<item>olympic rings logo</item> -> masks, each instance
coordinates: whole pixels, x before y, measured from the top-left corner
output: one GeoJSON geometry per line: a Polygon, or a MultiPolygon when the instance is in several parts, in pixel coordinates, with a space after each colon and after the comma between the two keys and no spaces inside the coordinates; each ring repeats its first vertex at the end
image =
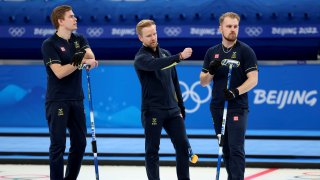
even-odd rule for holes
{"type": "Polygon", "coordinates": [[[190,88],[189,87],[185,82],[181,81],[179,81],[179,84],[186,90],[182,93],[183,101],[186,102],[190,97],[192,101],[196,103],[195,107],[190,109],[186,108],[185,111],[188,113],[193,113],[197,111],[200,107],[200,105],[209,101],[211,97],[212,91],[211,86],[209,85],[206,86],[208,92],[206,97],[205,98],[201,98],[199,94],[195,91],[195,88],[200,85],[200,81],[198,81],[192,84],[190,88]]]}
{"type": "Polygon", "coordinates": [[[91,37],[99,37],[103,34],[104,30],[104,29],[100,27],[101,28],[98,28],[90,27],[86,29],[86,33],[91,37]]]}
{"type": "Polygon", "coordinates": [[[179,35],[182,31],[183,30],[179,27],[166,27],[164,28],[164,32],[167,36],[171,37],[175,37],[179,35]]]}
{"type": "Polygon", "coordinates": [[[20,37],[24,35],[26,31],[27,30],[23,27],[11,27],[8,29],[8,33],[13,37],[20,37]]]}
{"type": "Polygon", "coordinates": [[[245,28],[245,32],[248,36],[252,37],[256,37],[260,35],[263,31],[264,30],[260,27],[247,27],[245,28]]]}

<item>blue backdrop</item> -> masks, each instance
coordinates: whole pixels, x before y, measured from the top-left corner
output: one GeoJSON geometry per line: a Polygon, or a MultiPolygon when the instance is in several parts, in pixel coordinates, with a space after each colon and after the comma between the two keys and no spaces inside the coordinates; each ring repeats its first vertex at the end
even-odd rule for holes
{"type": "MultiPolygon", "coordinates": [[[[248,94],[250,99],[249,130],[320,130],[320,125],[318,118],[320,114],[319,101],[320,82],[318,79],[320,65],[316,65],[300,64],[301,65],[260,66],[259,73],[259,85],[248,94]]],[[[141,128],[140,117],[140,108],[141,98],[140,85],[132,64],[126,65],[102,65],[97,69],[91,71],[92,94],[94,109],[96,128],[141,128]]],[[[44,104],[46,84],[46,73],[43,65],[4,65],[0,67],[0,112],[1,116],[0,123],[0,127],[47,127],[44,110],[44,104]]],[[[201,65],[185,65],[182,63],[177,66],[181,86],[187,110],[187,117],[186,124],[189,129],[212,129],[212,124],[209,109],[209,105],[211,98],[211,87],[209,86],[204,88],[199,85],[199,74],[201,69],[201,65]]],[[[83,74],[83,87],[87,97],[87,84],[84,72],[83,74]]],[[[86,98],[84,102],[88,111],[88,103],[86,98]]]]}

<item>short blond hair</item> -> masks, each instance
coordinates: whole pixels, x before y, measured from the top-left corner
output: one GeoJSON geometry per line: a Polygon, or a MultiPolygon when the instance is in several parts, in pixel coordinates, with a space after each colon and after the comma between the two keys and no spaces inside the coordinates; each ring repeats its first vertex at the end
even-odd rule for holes
{"type": "Polygon", "coordinates": [[[237,19],[239,23],[240,21],[240,17],[237,13],[231,12],[227,12],[223,14],[222,14],[219,19],[219,24],[221,25],[226,17],[228,17],[232,19],[237,19]]]}
{"type": "Polygon", "coordinates": [[[149,27],[156,24],[155,23],[153,20],[148,19],[144,19],[140,21],[136,26],[136,31],[138,35],[142,35],[142,29],[146,27],[149,27]]]}

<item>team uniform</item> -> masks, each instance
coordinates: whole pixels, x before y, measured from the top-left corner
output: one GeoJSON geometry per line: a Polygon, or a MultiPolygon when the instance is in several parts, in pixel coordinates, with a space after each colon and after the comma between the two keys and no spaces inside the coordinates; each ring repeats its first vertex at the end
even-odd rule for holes
{"type": "Polygon", "coordinates": [[[134,66],[142,87],[142,104],[141,109],[142,113],[141,117],[145,135],[146,167],[147,175],[149,180],[159,180],[159,157],[158,153],[162,128],[164,128],[171,139],[172,142],[176,151],[177,171],[178,180],[189,180],[188,144],[185,126],[183,118],[180,115],[180,107],[184,109],[177,73],[174,65],[180,62],[179,55],[171,55],[168,51],[157,47],[155,52],[150,48],[142,46],[135,57],[134,66]]]}
{"type": "MultiPolygon", "coordinates": [[[[223,148],[223,155],[224,161],[228,175],[228,179],[243,179],[245,168],[245,153],[244,149],[245,133],[247,125],[248,109],[248,97],[247,93],[245,93],[228,102],[228,108],[226,125],[223,148]]],[[[240,62],[240,66],[237,68],[233,68],[230,83],[230,89],[237,88],[245,82],[247,78],[246,74],[252,71],[258,70],[257,65],[257,59],[253,50],[247,45],[241,41],[237,41],[230,51],[225,51],[222,44],[219,44],[213,47],[209,48],[205,56],[202,72],[207,73],[209,68],[209,63],[212,61],[221,61],[224,59],[232,59],[240,62]]],[[[221,134],[221,130],[224,104],[226,100],[224,96],[224,89],[226,89],[227,82],[228,68],[227,66],[221,66],[214,75],[213,80],[212,98],[210,108],[214,123],[214,126],[216,134],[221,134]]]]}
{"type": "Polygon", "coordinates": [[[66,143],[66,129],[68,129],[70,136],[70,140],[71,146],[69,150],[68,162],[66,170],[65,179],[76,179],[80,170],[81,165],[86,145],[86,135],[87,131],[86,124],[83,101],[84,97],[82,86],[82,70],[76,70],[69,75],[61,79],[58,79],[50,67],[51,64],[59,64],[63,65],[70,64],[72,58],[76,51],[83,49],[90,48],[86,39],[81,35],[72,33],[71,37],[68,41],[60,37],[56,34],[45,40],[42,45],[42,52],[47,74],[47,87],[45,107],[46,107],[46,118],[48,122],[51,143],[49,151],[50,161],[50,178],[56,180],[62,180],[64,168],[63,159],[66,143]]]}

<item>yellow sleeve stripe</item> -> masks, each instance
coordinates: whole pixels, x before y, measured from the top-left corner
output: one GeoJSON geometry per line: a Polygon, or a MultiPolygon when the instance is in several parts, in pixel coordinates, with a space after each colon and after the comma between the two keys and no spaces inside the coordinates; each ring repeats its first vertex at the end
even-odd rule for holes
{"type": "Polygon", "coordinates": [[[208,69],[202,68],[203,71],[208,72],[208,69]]]}
{"type": "Polygon", "coordinates": [[[178,64],[179,63],[174,62],[174,63],[168,66],[161,69],[162,70],[164,70],[172,67],[178,64]]]}
{"type": "Polygon", "coordinates": [[[47,66],[55,63],[61,63],[61,61],[59,60],[54,60],[50,59],[50,61],[46,63],[47,66]]]}

